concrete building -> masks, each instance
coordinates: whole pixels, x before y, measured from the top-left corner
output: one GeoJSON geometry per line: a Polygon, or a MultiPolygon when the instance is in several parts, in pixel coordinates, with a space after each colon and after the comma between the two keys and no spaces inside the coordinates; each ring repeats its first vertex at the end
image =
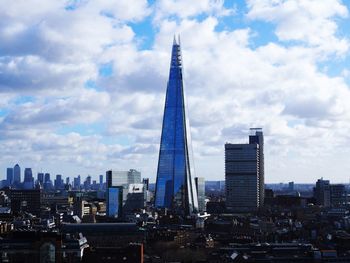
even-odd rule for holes
{"type": "Polygon", "coordinates": [[[314,189],[314,196],[318,205],[321,205],[325,207],[330,207],[331,203],[331,198],[330,181],[328,180],[323,180],[323,177],[316,182],[316,186],[314,189]]]}
{"type": "Polygon", "coordinates": [[[255,144],[259,145],[259,157],[258,161],[259,179],[259,186],[258,184],[259,192],[259,206],[263,206],[265,197],[264,198],[265,192],[265,182],[264,177],[265,179],[264,166],[264,140],[263,133],[261,128],[250,128],[251,133],[249,137],[249,144],[255,144]]]}
{"type": "Polygon", "coordinates": [[[338,207],[345,206],[347,203],[347,193],[346,188],[344,184],[331,184],[330,186],[330,190],[331,198],[330,196],[331,206],[334,207],[338,207]]]}
{"type": "Polygon", "coordinates": [[[132,212],[137,210],[142,209],[145,207],[145,203],[144,184],[129,184],[127,195],[123,208],[123,213],[132,213],[132,212]]]}
{"type": "Polygon", "coordinates": [[[261,128],[251,128],[252,135],[249,136],[249,144],[237,144],[225,143],[225,182],[226,204],[227,210],[233,212],[243,212],[256,211],[259,207],[263,206],[264,192],[264,167],[263,144],[263,133],[261,128]]]}

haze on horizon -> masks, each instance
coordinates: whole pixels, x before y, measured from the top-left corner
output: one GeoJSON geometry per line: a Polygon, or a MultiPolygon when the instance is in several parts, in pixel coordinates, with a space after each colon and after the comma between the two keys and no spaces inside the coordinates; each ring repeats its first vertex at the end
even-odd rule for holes
{"type": "Polygon", "coordinates": [[[294,181],[300,183],[313,183],[319,178],[329,179],[333,183],[348,183],[350,176],[350,62],[349,57],[350,37],[349,2],[338,0],[251,0],[243,1],[203,0],[199,1],[173,0],[148,1],[144,0],[48,1],[31,0],[25,1],[0,0],[0,180],[6,176],[6,168],[19,163],[23,171],[25,167],[32,167],[34,173],[41,171],[73,177],[79,174],[84,178],[89,174],[95,178],[109,169],[126,170],[133,168],[141,171],[143,176],[155,180],[166,86],[169,71],[171,48],[174,34],[180,34],[184,64],[184,77],[191,131],[196,174],[210,180],[224,180],[224,142],[247,143],[250,127],[263,127],[265,139],[265,183],[294,181]]]}

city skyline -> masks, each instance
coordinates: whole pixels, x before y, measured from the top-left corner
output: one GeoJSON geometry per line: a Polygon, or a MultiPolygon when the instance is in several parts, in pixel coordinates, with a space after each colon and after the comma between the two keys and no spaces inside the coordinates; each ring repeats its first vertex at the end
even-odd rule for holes
{"type": "Polygon", "coordinates": [[[302,2],[298,1],[199,1],[188,6],[186,1],[111,1],[111,2],[71,1],[57,3],[30,1],[23,3],[5,2],[0,12],[3,22],[0,27],[0,152],[2,159],[0,163],[0,179],[6,179],[6,169],[19,163],[23,177],[24,168],[31,168],[34,178],[39,171],[49,171],[51,175],[62,174],[63,178],[90,174],[97,180],[99,175],[110,169],[124,170],[137,169],[154,183],[156,175],[166,80],[170,46],[174,34],[181,34],[182,50],[185,57],[184,69],[196,175],[207,180],[224,180],[224,146],[226,142],[243,143],[250,127],[263,127],[265,139],[265,183],[291,182],[312,183],[322,177],[333,182],[349,183],[350,164],[347,160],[349,155],[350,105],[349,41],[350,37],[349,2],[335,0],[302,2]]]}

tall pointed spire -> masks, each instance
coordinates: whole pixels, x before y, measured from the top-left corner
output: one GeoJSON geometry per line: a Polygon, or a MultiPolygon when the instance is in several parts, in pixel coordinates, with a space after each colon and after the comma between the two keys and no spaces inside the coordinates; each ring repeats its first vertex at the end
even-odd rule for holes
{"type": "Polygon", "coordinates": [[[167,87],[160,146],[155,197],[155,206],[161,208],[167,208],[171,209],[175,212],[186,215],[198,211],[198,203],[195,185],[192,177],[191,170],[187,137],[185,106],[182,67],[182,61],[180,44],[176,42],[175,35],[172,50],[169,78],[167,87]]]}

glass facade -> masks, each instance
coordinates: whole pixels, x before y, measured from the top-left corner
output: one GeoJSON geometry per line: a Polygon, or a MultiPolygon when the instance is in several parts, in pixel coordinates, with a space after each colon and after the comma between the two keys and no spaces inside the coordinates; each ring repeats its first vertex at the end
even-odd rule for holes
{"type": "Polygon", "coordinates": [[[182,60],[180,46],[174,39],[171,59],[169,79],[167,87],[162,129],[157,176],[155,199],[155,206],[161,208],[168,208],[182,214],[189,214],[198,211],[198,203],[195,185],[191,176],[190,161],[188,153],[187,134],[186,125],[185,106],[182,69],[182,60]]]}
{"type": "Polygon", "coordinates": [[[15,184],[19,184],[21,181],[21,169],[19,165],[17,164],[16,164],[13,169],[13,183],[15,184]]]}
{"type": "Polygon", "coordinates": [[[122,188],[120,187],[109,187],[107,193],[107,216],[110,217],[118,217],[121,213],[121,209],[122,203],[121,205],[122,199],[122,188]]]}
{"type": "Polygon", "coordinates": [[[128,171],[113,171],[111,170],[106,172],[106,179],[107,185],[108,187],[115,186],[127,186],[128,184],[128,171]]]}
{"type": "Polygon", "coordinates": [[[108,186],[123,186],[127,187],[130,184],[138,184],[142,182],[141,179],[141,172],[138,171],[134,169],[130,169],[129,171],[117,171],[111,170],[106,172],[106,181],[108,186]]]}
{"type": "Polygon", "coordinates": [[[6,178],[7,182],[7,186],[8,186],[12,185],[13,181],[13,168],[7,168],[7,176],[6,178]]]}

